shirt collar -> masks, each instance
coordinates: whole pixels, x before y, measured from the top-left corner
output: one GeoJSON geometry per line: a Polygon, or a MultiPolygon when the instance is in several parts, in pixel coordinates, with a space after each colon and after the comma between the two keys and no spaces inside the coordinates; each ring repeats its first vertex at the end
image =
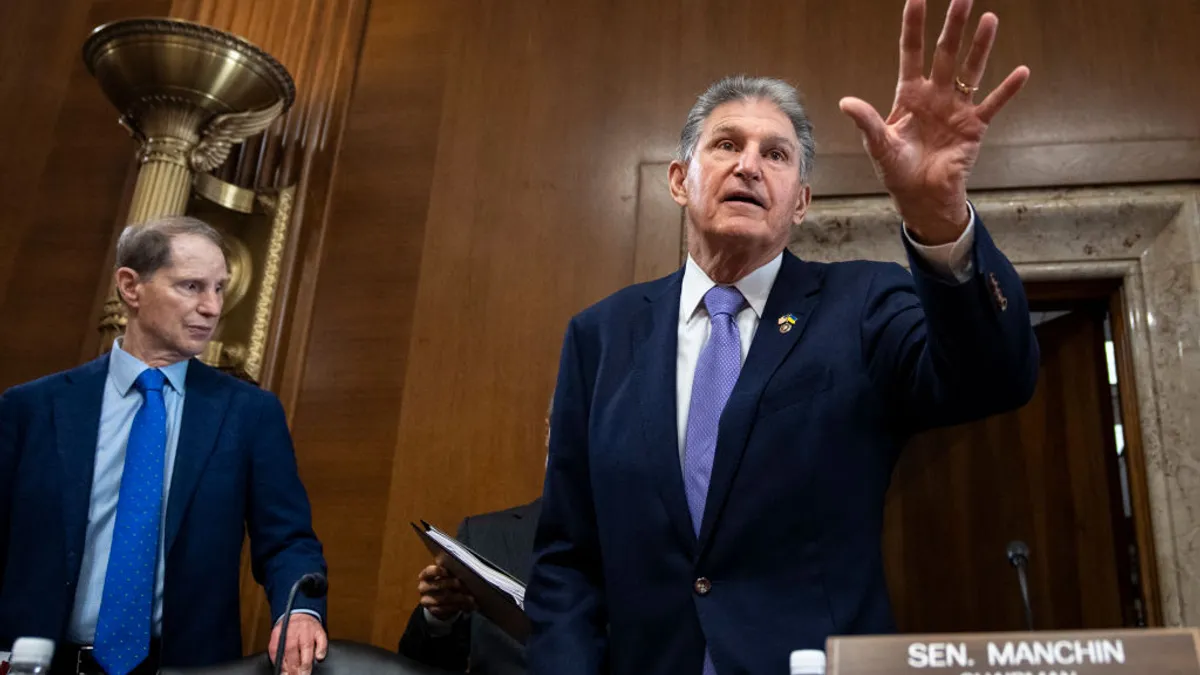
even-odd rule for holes
{"type": "MultiPolygon", "coordinates": [[[[121,344],[124,338],[118,338],[114,341],[109,360],[109,376],[122,396],[127,395],[138,377],[143,371],[149,368],[147,364],[122,349],[121,344]]],[[[185,390],[185,383],[187,370],[190,359],[186,359],[161,368],[168,384],[179,394],[183,394],[185,390]]]]}
{"type": "MultiPolygon", "coordinates": [[[[761,320],[769,294],[780,269],[783,256],[782,252],[770,261],[750,273],[732,285],[740,291],[755,314],[761,320]]],[[[680,320],[687,323],[702,306],[704,295],[716,285],[689,254],[685,265],[680,302],[680,320]]]]}

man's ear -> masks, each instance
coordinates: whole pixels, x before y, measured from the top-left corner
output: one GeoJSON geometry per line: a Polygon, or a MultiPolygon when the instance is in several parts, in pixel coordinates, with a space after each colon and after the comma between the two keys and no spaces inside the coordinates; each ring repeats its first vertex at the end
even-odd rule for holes
{"type": "Polygon", "coordinates": [[[674,201],[682,207],[686,206],[688,202],[688,195],[686,187],[687,169],[687,165],[677,160],[670,163],[669,170],[669,185],[671,194],[674,201]]]}
{"type": "Polygon", "coordinates": [[[129,307],[135,309],[139,306],[140,300],[141,282],[140,275],[132,269],[127,267],[122,267],[115,271],[115,287],[118,294],[125,304],[129,307]]]}
{"type": "Polygon", "coordinates": [[[804,219],[811,202],[811,188],[806,182],[802,187],[801,193],[797,202],[793,217],[793,225],[800,225],[804,219]]]}

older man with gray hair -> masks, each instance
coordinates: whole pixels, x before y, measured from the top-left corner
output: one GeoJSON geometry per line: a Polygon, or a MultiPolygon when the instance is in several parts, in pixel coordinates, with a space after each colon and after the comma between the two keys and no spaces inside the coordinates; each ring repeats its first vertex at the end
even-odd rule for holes
{"type": "Polygon", "coordinates": [[[912,275],[898,265],[860,261],[834,264],[803,262],[787,251],[790,230],[801,223],[811,200],[812,128],[792,86],[775,79],[734,76],[711,85],[688,114],[669,176],[671,194],[686,212],[688,258],[683,268],[668,277],[622,290],[575,316],[567,329],[561,356],[542,509],[526,606],[534,630],[526,652],[534,675],[769,675],[787,672],[790,650],[822,647],[829,635],[893,630],[880,544],[884,497],[895,459],[909,436],[925,428],[967,421],[1022,405],[1033,393],[1040,358],[1020,280],[967,201],[966,184],[988,123],[1029,77],[1022,66],[979,103],[973,101],[997,29],[996,16],[983,14],[964,63],[956,63],[971,0],[952,0],[928,77],[923,68],[924,1],[908,0],[901,30],[900,76],[893,108],[886,120],[861,99],[844,98],[839,106],[860,127],[866,148],[902,219],[912,275]]]}
{"type": "MultiPolygon", "coordinates": [[[[172,217],[125,229],[117,245],[115,283],[128,318],[128,328],[109,353],[82,366],[12,388],[0,396],[0,649],[25,636],[50,638],[58,645],[51,674],[153,675],[160,666],[201,666],[242,656],[239,602],[240,561],[244,535],[248,531],[253,574],[265,587],[274,617],[281,619],[291,586],[305,574],[326,571],[322,548],[311,528],[310,507],[298,473],[284,413],[277,397],[197,361],[218,325],[229,274],[221,235],[206,223],[190,217],[172,217]]],[[[300,600],[283,656],[286,673],[306,675],[326,650],[323,600],[300,600]]],[[[271,640],[273,660],[278,654],[278,620],[271,640]]]]}

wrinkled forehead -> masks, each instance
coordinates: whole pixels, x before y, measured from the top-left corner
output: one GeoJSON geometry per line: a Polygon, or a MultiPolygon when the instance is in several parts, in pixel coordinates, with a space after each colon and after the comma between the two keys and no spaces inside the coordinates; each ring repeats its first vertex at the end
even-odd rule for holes
{"type": "Polygon", "coordinates": [[[762,99],[751,99],[726,102],[716,107],[705,120],[702,129],[702,138],[710,138],[717,135],[734,135],[761,140],[771,140],[788,143],[794,147],[799,145],[797,134],[790,120],[776,104],[762,99]]]}
{"type": "Polygon", "coordinates": [[[229,274],[229,263],[223,250],[214,242],[203,236],[188,234],[182,234],[172,238],[170,244],[170,256],[166,268],[177,274],[202,277],[227,278],[229,274]]]}

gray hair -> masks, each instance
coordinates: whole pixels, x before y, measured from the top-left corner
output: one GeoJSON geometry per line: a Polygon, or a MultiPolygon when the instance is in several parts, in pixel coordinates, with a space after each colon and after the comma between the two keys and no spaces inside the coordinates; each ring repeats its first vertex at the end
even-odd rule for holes
{"type": "Polygon", "coordinates": [[[189,216],[168,216],[140,224],[126,227],[119,238],[116,249],[115,268],[130,268],[144,279],[171,263],[171,242],[176,237],[186,235],[200,236],[214,243],[225,254],[226,248],[223,238],[217,230],[203,221],[189,216]]]}
{"type": "Polygon", "coordinates": [[[798,91],[785,81],[773,78],[748,76],[740,74],[726,77],[714,83],[700,96],[689,112],[681,132],[677,158],[685,164],[690,163],[700,139],[703,124],[716,108],[725,103],[740,101],[761,100],[773,103],[789,118],[801,147],[799,171],[802,179],[807,179],[815,162],[815,143],[812,133],[812,125],[800,101],[798,91]]]}

